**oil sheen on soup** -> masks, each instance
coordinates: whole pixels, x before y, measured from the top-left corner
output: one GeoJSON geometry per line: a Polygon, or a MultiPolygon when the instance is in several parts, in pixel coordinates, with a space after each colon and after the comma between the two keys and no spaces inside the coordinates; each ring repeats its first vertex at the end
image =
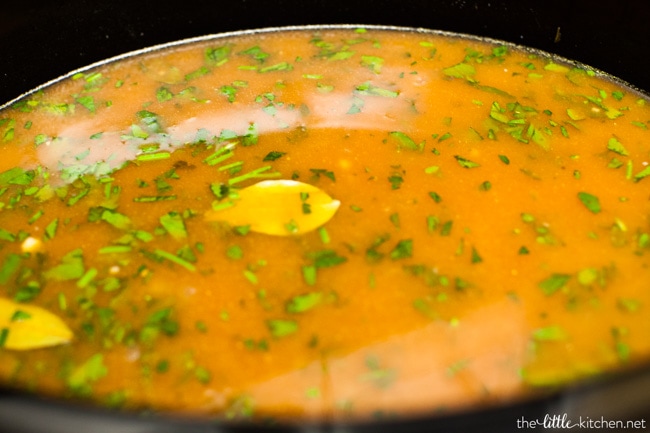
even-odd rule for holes
{"type": "Polygon", "coordinates": [[[511,47],[433,33],[365,29],[309,29],[215,38],[167,47],[85,70],[15,102],[0,113],[0,381],[6,386],[128,409],[199,414],[229,419],[348,419],[449,410],[500,403],[644,361],[650,352],[650,178],[650,111],[646,97],[591,70],[511,47]]]}

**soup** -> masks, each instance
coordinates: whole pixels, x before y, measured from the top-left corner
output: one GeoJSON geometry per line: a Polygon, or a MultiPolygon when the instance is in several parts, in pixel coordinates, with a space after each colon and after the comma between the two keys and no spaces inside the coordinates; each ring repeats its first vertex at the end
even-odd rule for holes
{"type": "Polygon", "coordinates": [[[202,415],[226,419],[336,420],[429,413],[508,402],[647,360],[649,354],[650,248],[650,112],[646,97],[590,69],[516,47],[445,34],[374,29],[326,28],[222,36],[173,45],[91,67],[27,96],[0,112],[3,157],[0,165],[0,379],[7,386],[125,409],[202,415]]]}

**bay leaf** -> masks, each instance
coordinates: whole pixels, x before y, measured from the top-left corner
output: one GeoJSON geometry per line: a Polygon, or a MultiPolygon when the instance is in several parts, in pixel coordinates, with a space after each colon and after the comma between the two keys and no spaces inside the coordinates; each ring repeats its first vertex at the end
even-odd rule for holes
{"type": "Polygon", "coordinates": [[[28,350],[49,347],[69,343],[72,339],[73,333],[61,318],[41,307],[14,302],[8,299],[0,298],[0,331],[4,336],[3,348],[11,350],[28,350]]]}
{"type": "Polygon", "coordinates": [[[205,216],[208,221],[218,221],[225,222],[233,226],[249,226],[251,231],[272,235],[282,236],[299,235],[316,229],[324,224],[332,218],[340,206],[340,201],[334,199],[316,186],[293,180],[264,180],[237,191],[237,197],[232,199],[232,206],[220,206],[216,209],[208,211],[205,216]]]}

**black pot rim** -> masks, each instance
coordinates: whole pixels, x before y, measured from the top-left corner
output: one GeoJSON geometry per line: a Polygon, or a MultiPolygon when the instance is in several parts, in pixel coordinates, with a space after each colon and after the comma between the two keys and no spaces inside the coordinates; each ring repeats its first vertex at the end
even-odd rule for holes
{"type": "Polygon", "coordinates": [[[39,85],[34,88],[23,93],[0,106],[1,111],[37,92],[54,85],[76,74],[86,72],[122,60],[170,48],[196,43],[235,37],[287,31],[311,31],[345,29],[349,30],[361,28],[376,31],[391,31],[408,32],[466,39],[493,44],[502,45],[550,59],[557,62],[592,71],[600,77],[614,82],[646,98],[650,98],[650,90],[642,89],[624,80],[598,68],[589,65],[548,51],[496,38],[467,33],[428,28],[377,24],[310,24],[306,25],[294,25],[262,27],[201,35],[153,45],[139,49],[130,51],[95,62],[68,72],[39,85]]]}

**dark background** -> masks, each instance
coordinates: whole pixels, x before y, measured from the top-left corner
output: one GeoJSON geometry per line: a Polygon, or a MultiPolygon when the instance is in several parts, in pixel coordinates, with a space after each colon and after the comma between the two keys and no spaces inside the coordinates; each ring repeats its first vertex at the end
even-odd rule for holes
{"type": "Polygon", "coordinates": [[[506,40],[551,52],[608,72],[639,88],[650,91],[650,1],[640,0],[599,1],[589,0],[491,0],[487,1],[469,0],[426,1],[422,0],[196,0],[188,1],[112,0],[19,0],[0,6],[0,105],[43,83],[68,72],[106,58],[148,46],[201,35],[244,29],[306,24],[384,24],[430,28],[473,34],[506,40]],[[559,41],[555,41],[558,28],[561,36],[559,41]]]}

